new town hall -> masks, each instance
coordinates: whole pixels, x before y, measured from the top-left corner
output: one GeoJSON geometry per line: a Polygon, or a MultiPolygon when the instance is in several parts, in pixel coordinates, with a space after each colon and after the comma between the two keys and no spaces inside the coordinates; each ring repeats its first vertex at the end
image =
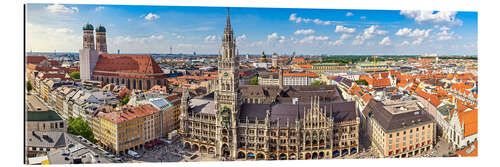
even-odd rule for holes
{"type": "Polygon", "coordinates": [[[235,54],[236,46],[228,10],[227,24],[224,30],[224,37],[222,43],[222,56],[218,57],[218,78],[215,92],[202,97],[191,98],[187,90],[184,91],[181,102],[181,125],[179,131],[183,138],[184,147],[193,151],[199,151],[203,153],[214,154],[221,159],[240,160],[284,160],[307,159],[326,159],[356,153],[359,148],[359,125],[360,121],[355,102],[346,102],[339,93],[338,87],[330,85],[308,86],[283,86],[283,81],[277,86],[239,85],[239,58],[235,54]]]}

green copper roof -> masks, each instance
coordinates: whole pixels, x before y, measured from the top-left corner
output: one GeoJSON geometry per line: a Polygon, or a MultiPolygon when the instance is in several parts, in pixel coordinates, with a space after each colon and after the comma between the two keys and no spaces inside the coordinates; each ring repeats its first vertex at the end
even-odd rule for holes
{"type": "Polygon", "coordinates": [[[56,112],[52,110],[47,110],[49,111],[37,111],[27,112],[27,121],[51,121],[62,120],[62,119],[56,112]]]}
{"type": "Polygon", "coordinates": [[[92,25],[90,24],[86,24],[83,26],[83,30],[93,30],[94,29],[92,25]]]}
{"type": "Polygon", "coordinates": [[[106,32],[106,31],[105,27],[104,27],[100,25],[94,30],[97,32],[106,32]]]}

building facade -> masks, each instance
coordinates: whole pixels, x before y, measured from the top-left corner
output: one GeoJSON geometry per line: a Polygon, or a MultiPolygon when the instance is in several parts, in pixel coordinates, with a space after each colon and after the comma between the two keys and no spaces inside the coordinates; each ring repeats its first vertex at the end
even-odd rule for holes
{"type": "Polygon", "coordinates": [[[106,33],[106,29],[102,26],[98,26],[95,30],[96,34],[95,39],[97,45],[94,44],[94,27],[90,24],[85,24],[83,28],[83,47],[80,51],[80,74],[82,80],[88,80],[101,81],[104,85],[112,83],[120,85],[124,85],[129,89],[140,89],[140,90],[152,88],[154,85],[167,86],[167,81],[161,69],[151,55],[136,55],[114,54],[107,54],[106,33]]]}
{"type": "Polygon", "coordinates": [[[415,156],[432,149],[436,141],[436,124],[432,119],[430,115],[413,100],[409,101],[389,100],[379,101],[372,99],[367,105],[363,111],[364,118],[362,127],[370,140],[372,146],[376,149],[381,157],[402,158],[415,156]]]}
{"type": "MultiPolygon", "coordinates": [[[[356,153],[359,148],[359,117],[356,111],[356,106],[354,102],[327,102],[326,98],[315,97],[311,95],[310,101],[304,104],[292,103],[273,103],[267,100],[257,103],[245,103],[242,90],[239,85],[239,61],[235,53],[235,42],[228,14],[222,47],[223,53],[219,58],[218,77],[215,93],[199,98],[190,98],[188,91],[184,89],[181,101],[181,125],[179,130],[185,148],[203,153],[210,153],[221,159],[264,160],[324,159],[356,153]]],[[[293,87],[275,86],[272,90],[277,89],[276,93],[287,91],[293,91],[293,87]]],[[[274,95],[263,94],[264,96],[275,97],[280,94],[274,95]]],[[[281,100],[286,101],[289,96],[281,100]]]]}

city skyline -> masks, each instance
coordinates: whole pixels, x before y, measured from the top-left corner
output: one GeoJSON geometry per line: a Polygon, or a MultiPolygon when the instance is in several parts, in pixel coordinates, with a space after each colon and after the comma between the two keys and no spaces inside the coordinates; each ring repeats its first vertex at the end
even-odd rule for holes
{"type": "MultiPolygon", "coordinates": [[[[435,53],[441,55],[477,55],[477,12],[457,12],[374,10],[307,9],[269,8],[240,8],[230,7],[231,17],[240,54],[257,54],[263,52],[269,53],[289,54],[295,51],[299,54],[356,55],[414,55],[435,53]]],[[[28,4],[26,16],[26,51],[43,52],[77,52],[81,46],[82,26],[86,23],[105,26],[107,30],[109,53],[115,53],[119,48],[122,53],[170,53],[171,46],[174,53],[182,53],[217,54],[221,48],[220,43],[226,15],[224,7],[195,7],[149,6],[95,5],[28,4]]]]}

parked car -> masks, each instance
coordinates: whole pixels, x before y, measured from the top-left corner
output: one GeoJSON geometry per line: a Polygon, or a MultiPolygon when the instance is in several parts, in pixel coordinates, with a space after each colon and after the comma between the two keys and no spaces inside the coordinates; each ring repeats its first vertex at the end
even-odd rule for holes
{"type": "Polygon", "coordinates": [[[121,161],[121,158],[117,157],[112,159],[115,161],[121,161]]]}
{"type": "Polygon", "coordinates": [[[199,156],[196,154],[190,157],[192,158],[189,159],[193,160],[197,158],[199,156]]]}
{"type": "Polygon", "coordinates": [[[115,158],[115,156],[111,154],[107,154],[109,155],[106,155],[106,157],[111,158],[115,158]]]}

